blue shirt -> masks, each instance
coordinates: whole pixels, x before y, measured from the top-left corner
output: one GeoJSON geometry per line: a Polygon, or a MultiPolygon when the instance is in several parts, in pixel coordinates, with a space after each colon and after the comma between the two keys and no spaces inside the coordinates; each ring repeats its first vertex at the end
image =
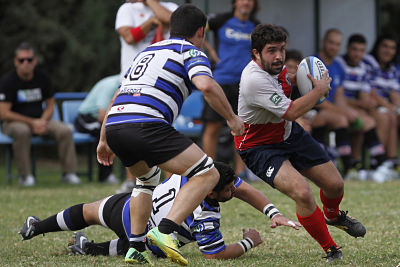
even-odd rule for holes
{"type": "Polygon", "coordinates": [[[98,116],[99,109],[103,109],[106,110],[112,98],[116,91],[119,87],[120,83],[120,74],[117,75],[109,76],[98,81],[92,88],[87,96],[82,103],[79,108],[79,113],[85,115],[89,114],[96,119],[98,116]]]}
{"type": "Polygon", "coordinates": [[[223,13],[225,14],[220,14],[213,18],[210,18],[209,23],[209,27],[214,33],[217,52],[220,60],[213,71],[215,80],[220,84],[234,84],[239,83],[242,71],[251,59],[250,57],[251,53],[251,34],[258,22],[254,20],[248,20],[244,22],[240,20],[231,13],[223,13]]]}
{"type": "Polygon", "coordinates": [[[343,82],[345,78],[345,72],[341,65],[337,60],[337,58],[333,59],[332,63],[329,65],[320,58],[318,54],[313,55],[317,57],[324,63],[327,68],[329,72],[329,75],[332,79],[331,86],[332,90],[329,93],[329,97],[326,99],[330,101],[330,102],[334,102],[334,97],[336,93],[337,88],[343,86],[343,82]]]}

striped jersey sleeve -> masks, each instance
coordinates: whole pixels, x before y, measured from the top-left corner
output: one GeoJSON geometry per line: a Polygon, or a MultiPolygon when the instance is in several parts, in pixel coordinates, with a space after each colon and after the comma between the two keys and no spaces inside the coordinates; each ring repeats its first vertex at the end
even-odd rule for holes
{"type": "Polygon", "coordinates": [[[212,74],[211,67],[209,61],[207,57],[203,52],[198,49],[194,47],[193,48],[183,53],[184,59],[184,67],[188,74],[190,80],[195,77],[201,75],[206,75],[212,78],[212,74]]]}

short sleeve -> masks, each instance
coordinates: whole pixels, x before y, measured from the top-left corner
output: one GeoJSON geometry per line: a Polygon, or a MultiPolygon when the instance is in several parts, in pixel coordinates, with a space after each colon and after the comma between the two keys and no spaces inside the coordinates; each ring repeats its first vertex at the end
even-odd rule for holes
{"type": "Polygon", "coordinates": [[[133,10],[130,7],[131,4],[130,3],[126,3],[122,5],[121,6],[118,11],[116,17],[115,26],[115,30],[117,30],[122,27],[125,26],[134,27],[138,25],[135,25],[133,10]]]}
{"type": "Polygon", "coordinates": [[[204,254],[215,254],[222,251],[226,248],[223,237],[219,229],[220,228],[220,224],[218,219],[211,219],[207,221],[203,221],[199,223],[192,229],[193,233],[193,237],[195,238],[200,250],[204,254]]]}
{"type": "Polygon", "coordinates": [[[17,91],[12,89],[14,88],[10,88],[10,84],[7,81],[9,80],[5,78],[7,77],[3,77],[0,82],[0,102],[14,102],[15,97],[15,93],[13,92],[17,91]]]}
{"type": "Polygon", "coordinates": [[[246,87],[253,92],[246,94],[247,102],[256,107],[262,108],[268,110],[276,116],[282,118],[285,114],[291,105],[292,101],[285,95],[283,90],[279,89],[281,86],[278,84],[274,84],[276,81],[262,77],[263,73],[257,72],[247,79],[247,83],[246,87]]]}
{"type": "Polygon", "coordinates": [[[212,73],[210,64],[208,59],[206,55],[201,51],[196,48],[193,47],[193,48],[185,52],[184,53],[184,67],[186,71],[188,74],[190,80],[195,77],[201,75],[206,75],[212,78],[212,73]]]}
{"type": "Polygon", "coordinates": [[[55,95],[55,91],[52,86],[51,83],[50,77],[45,73],[43,73],[42,76],[42,81],[43,85],[42,89],[43,99],[44,100],[51,98],[55,95]]]}

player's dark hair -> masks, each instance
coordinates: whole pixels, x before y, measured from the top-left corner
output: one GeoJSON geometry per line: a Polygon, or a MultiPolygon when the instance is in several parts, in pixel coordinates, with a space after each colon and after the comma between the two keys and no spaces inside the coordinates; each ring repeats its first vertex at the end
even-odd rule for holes
{"type": "Polygon", "coordinates": [[[214,164],[218,171],[220,175],[220,177],[219,181],[212,191],[217,192],[219,192],[224,189],[224,187],[236,179],[236,176],[234,170],[228,165],[224,163],[220,162],[214,162],[214,164]]]}
{"type": "MultiPolygon", "coordinates": [[[[251,38],[251,50],[256,49],[257,52],[261,54],[261,52],[265,46],[266,44],[275,43],[286,42],[287,40],[287,34],[282,29],[282,27],[276,25],[270,24],[258,24],[252,33],[251,38]]],[[[251,53],[251,58],[255,60],[255,57],[253,53],[251,53]]]]}
{"type": "Polygon", "coordinates": [[[33,51],[34,55],[35,54],[35,50],[33,46],[29,43],[27,42],[23,42],[19,44],[15,50],[15,55],[17,55],[18,51],[24,50],[28,50],[33,51]]]}
{"type": "Polygon", "coordinates": [[[366,38],[361,34],[357,34],[359,33],[355,34],[354,34],[349,37],[347,45],[348,47],[353,43],[357,43],[366,44],[367,42],[366,38]]]}
{"type": "Polygon", "coordinates": [[[191,4],[183,4],[173,12],[171,16],[170,27],[170,37],[176,37],[185,39],[188,38],[193,37],[197,30],[202,27],[205,27],[207,22],[207,18],[205,14],[201,10],[195,6],[191,4]]]}
{"type": "Polygon", "coordinates": [[[303,58],[302,54],[299,50],[291,49],[293,50],[288,50],[286,51],[286,55],[285,59],[286,61],[289,60],[293,60],[297,62],[301,62],[301,61],[303,58]]]}
{"type": "Polygon", "coordinates": [[[382,34],[378,36],[370,53],[380,64],[380,60],[378,56],[378,51],[379,47],[383,41],[387,40],[394,41],[396,44],[396,52],[393,58],[385,67],[385,69],[389,68],[392,64],[396,64],[397,56],[398,52],[397,41],[395,37],[391,34],[382,34]]]}
{"type": "MultiPolygon", "coordinates": [[[[254,19],[256,14],[259,10],[260,8],[258,0],[253,0],[254,2],[254,4],[253,8],[250,13],[250,18],[254,19]]],[[[234,13],[235,9],[235,2],[238,0],[232,0],[232,13],[234,13]]]]}

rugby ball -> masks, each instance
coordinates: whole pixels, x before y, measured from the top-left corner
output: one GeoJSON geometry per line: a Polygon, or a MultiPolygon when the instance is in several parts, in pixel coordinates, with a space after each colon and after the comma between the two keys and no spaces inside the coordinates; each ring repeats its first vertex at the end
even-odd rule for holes
{"type": "MultiPolygon", "coordinates": [[[[301,61],[298,67],[296,76],[297,82],[297,86],[300,94],[303,96],[313,89],[312,81],[307,77],[307,74],[311,74],[313,78],[318,80],[322,79],[323,75],[327,69],[322,61],[316,57],[312,56],[308,56],[301,61]]],[[[322,103],[326,98],[324,95],[317,104],[322,103]]]]}

